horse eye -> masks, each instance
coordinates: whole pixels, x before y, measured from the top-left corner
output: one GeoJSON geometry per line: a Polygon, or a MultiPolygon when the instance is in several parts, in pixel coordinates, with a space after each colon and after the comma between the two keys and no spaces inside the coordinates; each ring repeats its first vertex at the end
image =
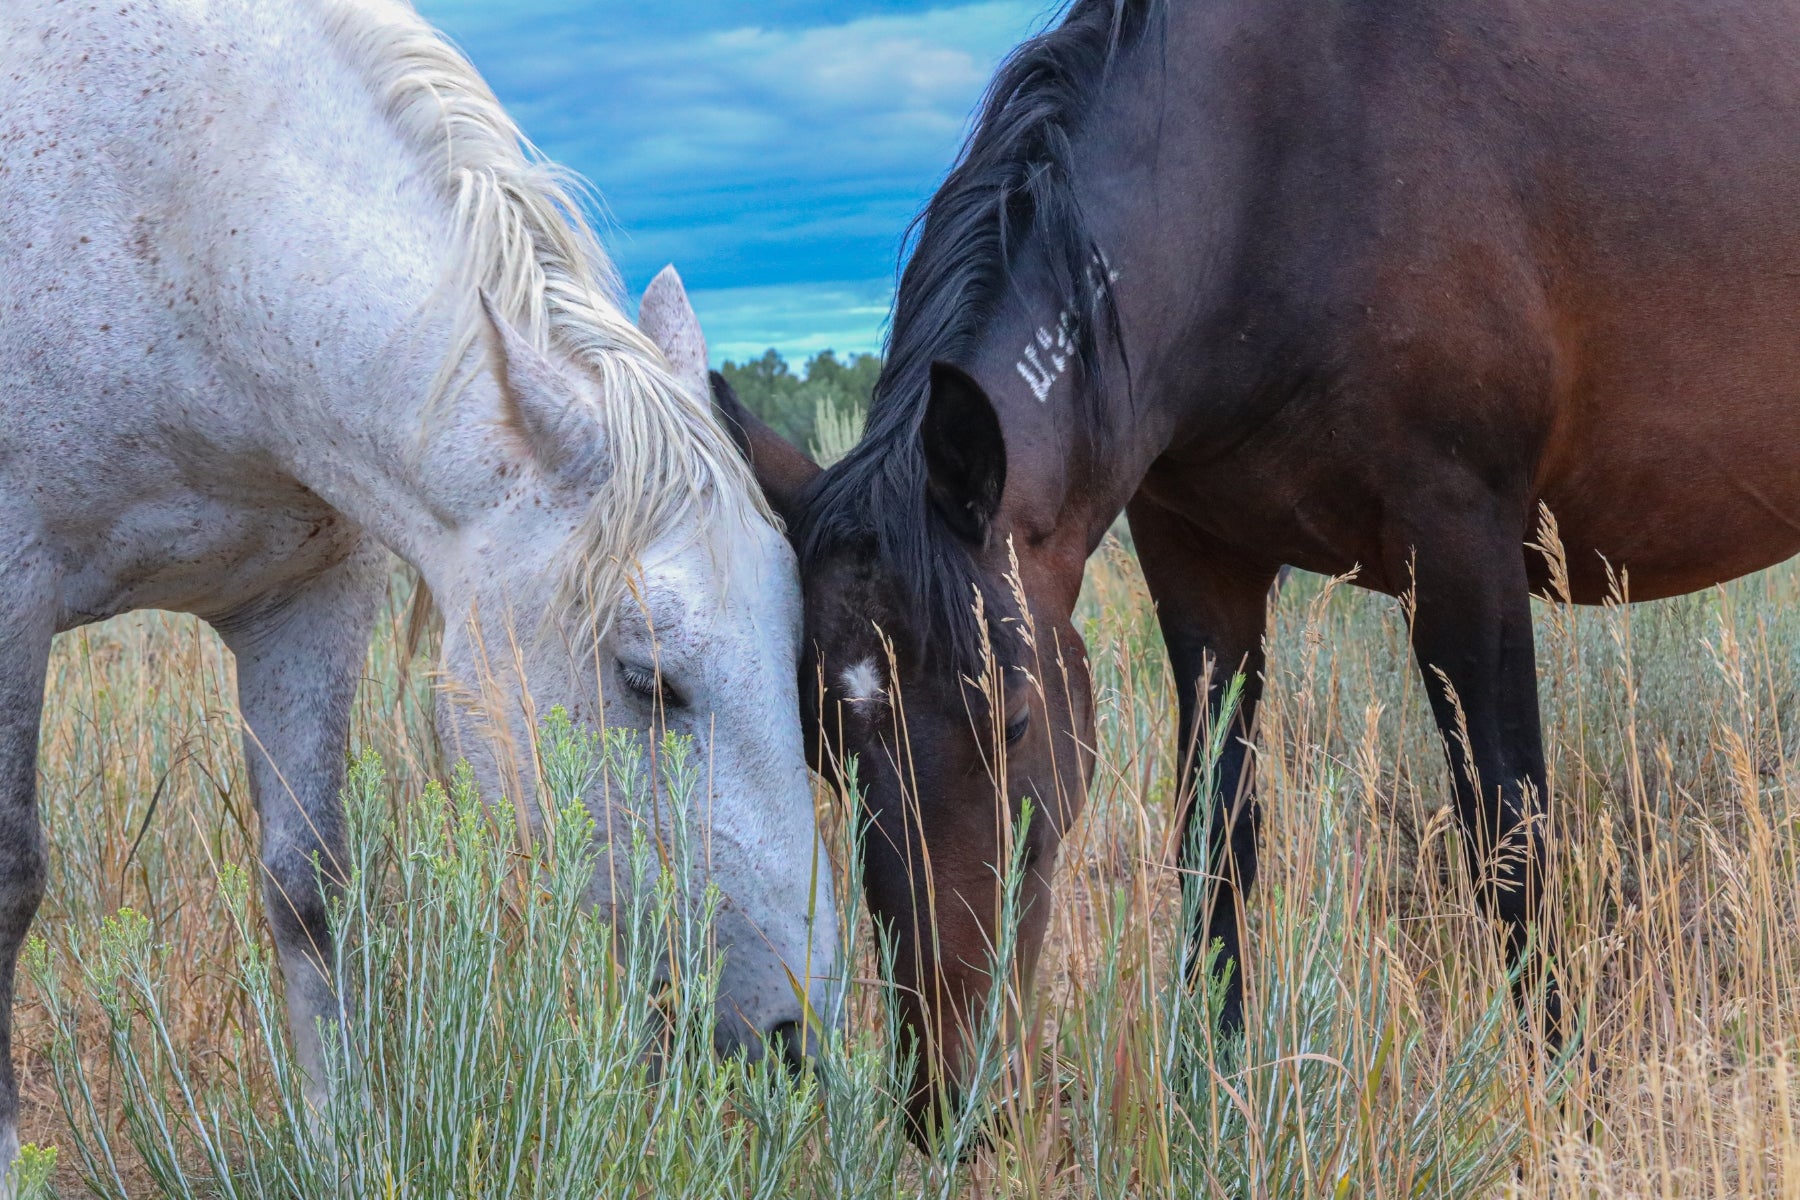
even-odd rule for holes
{"type": "Polygon", "coordinates": [[[1011,717],[1005,730],[1005,736],[1007,744],[1016,744],[1023,736],[1029,727],[1031,712],[1030,707],[1024,707],[1015,716],[1011,717]]]}
{"type": "Polygon", "coordinates": [[[685,708],[685,699],[672,687],[663,680],[658,672],[651,668],[619,660],[617,666],[619,677],[626,688],[640,697],[651,702],[659,702],[666,708],[685,708]]]}

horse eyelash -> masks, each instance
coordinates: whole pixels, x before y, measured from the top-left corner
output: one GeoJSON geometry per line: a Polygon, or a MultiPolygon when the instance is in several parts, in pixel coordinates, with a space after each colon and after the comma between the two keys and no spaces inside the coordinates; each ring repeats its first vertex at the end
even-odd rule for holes
{"type": "Polygon", "coordinates": [[[660,700],[667,708],[680,708],[685,706],[685,700],[654,672],[622,661],[618,663],[619,675],[626,687],[644,699],[654,701],[660,700]]]}

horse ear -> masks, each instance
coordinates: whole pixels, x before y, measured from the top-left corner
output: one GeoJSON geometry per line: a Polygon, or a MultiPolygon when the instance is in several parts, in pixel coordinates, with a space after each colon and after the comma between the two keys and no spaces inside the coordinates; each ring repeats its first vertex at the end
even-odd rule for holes
{"type": "Polygon", "coordinates": [[[998,416],[984,388],[966,373],[952,364],[936,361],[931,368],[930,391],[922,428],[922,446],[928,470],[928,496],[958,536],[978,544],[985,543],[991,523],[998,512],[1006,478],[1006,448],[998,416]]]}
{"type": "Polygon", "coordinates": [[[728,381],[720,373],[712,372],[709,377],[715,412],[749,463],[771,507],[792,529],[798,519],[801,494],[822,469],[815,461],[777,433],[743,404],[728,381]]]}
{"type": "Polygon", "coordinates": [[[596,425],[586,414],[574,386],[528,338],[499,313],[490,295],[484,289],[479,296],[485,319],[484,339],[500,388],[502,411],[499,424],[517,437],[541,468],[552,474],[570,474],[589,465],[600,444],[596,425]]]}
{"type": "Polygon", "coordinates": [[[704,398],[708,390],[708,348],[699,322],[676,268],[672,264],[665,267],[650,283],[641,301],[638,321],[639,329],[660,348],[679,381],[695,396],[704,398]]]}

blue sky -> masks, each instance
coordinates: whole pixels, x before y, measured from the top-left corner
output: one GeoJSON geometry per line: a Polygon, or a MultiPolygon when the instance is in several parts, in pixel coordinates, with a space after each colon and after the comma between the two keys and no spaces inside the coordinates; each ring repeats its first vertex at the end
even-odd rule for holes
{"type": "Polygon", "coordinates": [[[753,356],[772,345],[795,363],[828,346],[842,352],[878,349],[904,229],[949,167],[983,87],[1007,50],[1044,24],[1054,0],[933,4],[885,0],[416,0],[421,11],[467,51],[525,130],[547,154],[589,178],[604,201],[603,234],[634,295],[667,261],[677,263],[695,299],[715,360],[753,356]]]}

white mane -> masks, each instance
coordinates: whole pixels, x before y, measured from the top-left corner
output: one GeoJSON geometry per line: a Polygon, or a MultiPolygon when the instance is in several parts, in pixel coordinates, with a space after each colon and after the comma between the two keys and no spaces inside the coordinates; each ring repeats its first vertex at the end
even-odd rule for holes
{"type": "Polygon", "coordinates": [[[585,185],[532,147],[470,62],[402,0],[321,0],[333,34],[348,59],[360,65],[397,129],[428,158],[442,163],[441,184],[464,239],[461,260],[446,288],[459,307],[451,346],[434,389],[434,404],[451,399],[483,332],[478,294],[486,290],[498,311],[542,349],[553,349],[591,372],[600,386],[595,416],[605,440],[612,474],[597,495],[569,556],[563,603],[604,619],[624,593],[633,564],[644,549],[689,516],[708,523],[774,520],[742,457],[712,416],[709,397],[692,395],[677,382],[660,351],[621,310],[618,274],[582,215],[576,198],[585,185]]]}

